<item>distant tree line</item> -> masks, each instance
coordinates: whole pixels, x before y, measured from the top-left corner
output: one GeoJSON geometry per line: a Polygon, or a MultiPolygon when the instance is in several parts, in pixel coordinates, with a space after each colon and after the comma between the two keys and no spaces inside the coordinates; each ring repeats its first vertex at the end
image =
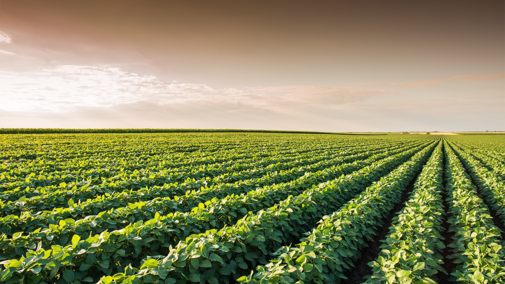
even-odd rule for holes
{"type": "Polygon", "coordinates": [[[307,131],[272,130],[252,130],[230,129],[155,129],[151,128],[137,129],[79,129],[54,128],[0,128],[0,134],[30,134],[71,133],[171,133],[194,132],[239,132],[272,133],[299,133],[322,134],[334,134],[353,135],[348,133],[325,132],[307,131]]]}

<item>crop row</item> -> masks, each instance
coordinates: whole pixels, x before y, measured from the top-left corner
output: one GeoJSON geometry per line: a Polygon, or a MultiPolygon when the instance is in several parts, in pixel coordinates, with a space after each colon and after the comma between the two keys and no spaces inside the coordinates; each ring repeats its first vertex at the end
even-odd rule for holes
{"type": "Polygon", "coordinates": [[[442,266],[443,262],[442,252],[445,247],[443,234],[443,222],[445,214],[443,200],[442,200],[444,188],[443,181],[443,173],[444,169],[442,144],[436,150],[416,181],[412,195],[403,208],[394,219],[388,235],[381,247],[381,251],[376,261],[369,264],[373,267],[372,274],[366,283],[437,283],[436,275],[441,271],[447,273],[442,266]]]}
{"type": "Polygon", "coordinates": [[[350,147],[328,147],[324,148],[316,147],[309,149],[300,149],[294,153],[292,148],[285,149],[285,151],[265,151],[265,149],[244,149],[245,153],[241,154],[236,151],[225,151],[220,155],[212,154],[212,160],[205,157],[188,161],[186,153],[179,154],[180,162],[174,162],[174,155],[167,156],[162,160],[158,157],[145,160],[136,158],[123,157],[119,159],[112,156],[107,159],[102,158],[98,161],[89,158],[83,161],[60,162],[52,164],[45,160],[41,163],[36,163],[34,167],[26,164],[16,165],[15,170],[3,171],[0,176],[1,190],[5,192],[19,187],[23,189],[30,187],[36,189],[41,186],[56,185],[65,182],[70,186],[88,183],[99,183],[104,180],[110,182],[127,178],[147,176],[162,172],[167,174],[172,173],[194,172],[193,174],[204,176],[215,176],[212,172],[207,174],[201,170],[229,168],[235,167],[252,162],[256,163],[261,162],[261,158],[273,159],[283,157],[287,158],[308,153],[330,152],[350,147]]]}
{"type": "MultiPolygon", "coordinates": [[[[179,171],[190,171],[201,166],[221,164],[220,168],[233,166],[238,163],[243,163],[273,156],[299,155],[305,152],[334,150],[340,148],[351,148],[349,144],[336,143],[336,145],[306,144],[300,143],[295,147],[260,147],[246,144],[247,147],[236,148],[211,152],[206,147],[199,152],[193,152],[189,158],[187,152],[179,153],[170,152],[170,147],[160,149],[152,155],[147,155],[143,152],[127,155],[114,152],[97,157],[92,155],[86,156],[81,159],[68,159],[67,155],[61,158],[55,159],[43,157],[32,163],[24,162],[20,163],[7,160],[0,164],[0,190],[8,190],[18,187],[24,187],[29,186],[33,189],[45,185],[57,185],[65,181],[70,187],[72,183],[94,183],[101,182],[103,178],[107,179],[119,175],[136,175],[143,174],[148,177],[151,172],[168,171],[175,169],[179,171]]],[[[144,150],[145,145],[137,145],[138,148],[144,150]]],[[[62,155],[59,151],[54,155],[62,155]]]]}
{"type": "Polygon", "coordinates": [[[177,157],[181,155],[187,157],[187,152],[199,156],[211,154],[217,156],[228,151],[238,151],[237,153],[247,154],[247,150],[269,152],[278,149],[297,149],[318,146],[324,148],[334,145],[339,145],[359,143],[391,143],[387,140],[371,139],[354,137],[346,139],[341,136],[336,139],[330,136],[284,135],[224,134],[180,134],[178,135],[64,135],[8,136],[5,141],[0,140],[0,145],[3,150],[0,154],[0,159],[18,162],[32,163],[33,161],[44,162],[58,166],[57,162],[64,162],[70,160],[81,160],[89,158],[97,162],[109,162],[125,157],[129,160],[138,161],[146,161],[162,157],[166,160],[172,156],[177,157]]]}
{"type": "MultiPolygon", "coordinates": [[[[148,178],[125,180],[121,182],[105,182],[97,186],[86,184],[86,186],[69,188],[65,185],[58,187],[51,187],[43,191],[48,194],[24,198],[14,201],[0,202],[0,211],[4,214],[9,213],[14,214],[18,214],[24,211],[38,211],[67,205],[71,199],[71,203],[76,202],[83,202],[98,195],[118,193],[125,191],[137,191],[147,187],[158,187],[163,186],[165,191],[170,188],[179,186],[179,182],[190,182],[194,180],[188,177],[188,173],[177,174],[162,172],[148,178]]],[[[259,178],[272,171],[282,170],[284,168],[290,169],[290,168],[323,160],[323,162],[328,161],[328,156],[315,156],[317,157],[302,159],[297,159],[290,163],[283,164],[279,163],[273,165],[265,170],[258,170],[255,166],[251,169],[236,173],[231,176],[225,172],[229,171],[224,168],[224,173],[214,178],[198,179],[199,184],[212,186],[213,185],[222,183],[226,178],[232,179],[231,182],[243,179],[259,178]]],[[[220,169],[214,169],[215,174],[220,169]]],[[[192,188],[185,188],[185,191],[192,188]]]]}
{"type": "Polygon", "coordinates": [[[311,172],[324,169],[334,164],[352,161],[369,156],[373,152],[341,157],[331,161],[324,161],[305,167],[269,174],[260,178],[246,180],[242,182],[233,184],[218,184],[214,186],[198,188],[204,185],[202,181],[193,181],[183,184],[174,184],[161,187],[156,187],[126,192],[116,193],[91,199],[79,204],[75,204],[67,208],[56,208],[51,211],[46,211],[41,214],[34,214],[26,212],[19,216],[15,215],[10,215],[0,219],[1,231],[7,234],[10,234],[21,231],[31,231],[31,228],[41,227],[42,224],[57,224],[60,220],[68,218],[82,218],[85,216],[120,207],[134,208],[153,206],[157,211],[162,210],[166,211],[169,208],[178,209],[190,206],[195,203],[185,204],[194,200],[204,202],[213,198],[221,198],[230,194],[238,194],[264,186],[271,185],[288,181],[301,177],[307,172],[311,172]],[[149,204],[134,204],[140,200],[153,201],[149,204]],[[184,194],[184,196],[174,197],[175,203],[168,198],[178,194],[184,194]]]}
{"type": "Polygon", "coordinates": [[[346,278],[345,273],[352,269],[355,261],[359,259],[368,241],[372,240],[381,226],[385,223],[386,216],[401,199],[402,192],[406,191],[409,184],[416,176],[430,155],[433,148],[431,147],[418,153],[409,161],[405,163],[355,197],[340,209],[329,216],[325,216],[319,225],[304,239],[294,247],[284,247],[275,253],[276,257],[270,261],[267,265],[258,267],[258,271],[250,276],[245,275],[239,278],[238,282],[253,283],[291,283],[298,282],[321,283],[339,283],[346,278]]]}
{"type": "Polygon", "coordinates": [[[481,165],[487,168],[503,181],[505,181],[505,159],[496,157],[496,156],[489,152],[484,152],[479,149],[475,150],[476,149],[469,150],[469,148],[463,148],[460,144],[452,143],[453,145],[469,154],[475,159],[476,159],[483,164],[481,165]]]}
{"type": "MultiPolygon", "coordinates": [[[[150,169],[143,171],[136,171],[129,173],[122,171],[117,172],[107,178],[101,175],[88,179],[87,173],[81,174],[75,177],[75,181],[68,183],[63,182],[58,185],[40,186],[32,188],[14,183],[17,188],[8,190],[7,186],[4,191],[0,193],[0,200],[5,200],[3,202],[14,201],[22,197],[29,198],[42,195],[46,195],[58,190],[64,190],[68,192],[77,192],[82,188],[94,187],[97,192],[104,191],[119,191],[128,188],[134,189],[149,186],[162,185],[165,183],[183,182],[188,179],[205,179],[207,183],[226,182],[233,182],[244,179],[251,175],[260,175],[266,172],[279,170],[301,165],[306,161],[308,163],[327,159],[339,153],[333,149],[330,151],[316,151],[290,156],[275,156],[264,159],[249,160],[242,163],[236,162],[231,166],[213,165],[208,165],[189,169],[185,167],[158,171],[150,169]]],[[[31,184],[34,182],[28,179],[22,182],[31,184]]],[[[38,176],[38,180],[44,180],[44,176],[38,176]]]]}
{"type": "MultiPolygon", "coordinates": [[[[104,137],[89,137],[94,139],[85,143],[78,143],[83,137],[72,137],[68,144],[73,146],[73,152],[82,154],[80,158],[71,158],[72,154],[62,148],[67,144],[56,144],[48,153],[44,152],[48,145],[40,145],[48,141],[47,137],[36,143],[31,139],[26,139],[16,147],[16,152],[34,156],[31,160],[0,158],[0,188],[17,186],[14,184],[8,185],[12,181],[18,181],[28,179],[34,183],[29,186],[35,189],[39,184],[43,185],[75,182],[82,174],[92,178],[102,177],[106,178],[114,176],[119,173],[129,173],[137,171],[161,171],[174,168],[191,167],[221,163],[225,166],[233,165],[232,161],[242,162],[242,160],[249,160],[278,155],[289,155],[317,150],[328,150],[340,148],[350,148],[375,145],[379,147],[393,144],[389,140],[369,139],[327,139],[300,137],[295,140],[285,140],[285,136],[275,137],[267,140],[263,139],[250,139],[246,136],[223,151],[223,143],[218,142],[223,138],[217,137],[203,144],[191,139],[181,141],[159,137],[152,141],[144,139],[138,139],[134,136],[128,137],[115,136],[103,141],[104,137]],[[194,149],[189,149],[177,143],[190,143],[194,149]],[[174,146],[179,146],[181,151],[174,151],[174,146]],[[99,153],[103,149],[111,150],[106,153],[99,153]],[[91,147],[92,151],[87,151],[85,147],[91,147]],[[121,144],[111,143],[121,140],[121,144]],[[123,151],[123,146],[130,150],[123,151]],[[33,154],[26,154],[26,153],[37,151],[33,154]]],[[[1,145],[3,154],[7,145],[1,145]]],[[[18,185],[28,187],[28,183],[18,185]]]]}
{"type": "Polygon", "coordinates": [[[505,163],[505,152],[501,152],[493,150],[491,149],[493,148],[488,146],[490,145],[483,145],[471,143],[461,143],[464,141],[457,141],[457,145],[460,147],[465,148],[470,151],[471,151],[471,153],[492,158],[494,161],[503,164],[505,163]]]}
{"type": "MultiPolygon", "coordinates": [[[[66,182],[55,185],[52,179],[49,183],[53,185],[46,188],[42,187],[37,182],[45,183],[48,179],[44,174],[40,174],[33,173],[20,183],[8,183],[3,180],[2,184],[4,191],[0,198],[10,200],[16,199],[24,195],[28,197],[41,194],[62,188],[69,190],[76,187],[88,187],[94,185],[119,190],[126,187],[133,188],[138,188],[147,185],[158,185],[167,182],[180,182],[190,178],[212,178],[225,173],[230,173],[248,169],[256,166],[262,166],[277,162],[283,159],[287,161],[312,155],[337,153],[350,147],[336,147],[324,150],[320,149],[309,151],[303,151],[286,156],[281,153],[271,153],[275,157],[267,157],[266,161],[259,159],[262,157],[254,156],[248,160],[235,161],[231,164],[213,164],[200,167],[190,166],[192,167],[171,168],[167,170],[164,165],[160,168],[153,167],[146,165],[147,170],[128,172],[127,168],[120,166],[118,171],[113,171],[109,168],[103,169],[97,167],[87,172],[80,169],[77,174],[67,175],[65,173],[57,172],[60,176],[56,180],[63,178],[66,182]],[[29,186],[33,188],[25,188],[29,186]]],[[[359,149],[359,147],[354,147],[350,149],[359,149]]],[[[238,172],[236,176],[241,177],[238,172]]]]}
{"type": "MultiPolygon", "coordinates": [[[[447,143],[445,147],[448,198],[449,212],[447,212],[449,229],[455,236],[447,241],[442,237],[444,212],[442,197],[443,186],[441,182],[442,170],[440,152],[436,152],[416,183],[414,193],[399,216],[395,218],[389,236],[383,241],[382,250],[377,259],[372,263],[373,273],[365,283],[437,283],[437,275],[449,273],[452,277],[448,280],[464,283],[503,283],[505,279],[504,261],[505,256],[498,229],[493,222],[482,200],[478,196],[476,190],[462,165],[447,143]],[[457,266],[451,271],[445,271],[441,265],[445,262],[454,262],[457,266]],[[446,256],[441,254],[445,247],[444,242],[452,249],[452,255],[446,256]]],[[[337,283],[345,278],[345,267],[347,256],[357,244],[352,242],[358,235],[350,233],[348,224],[332,222],[334,226],[341,225],[344,232],[327,239],[319,236],[320,243],[314,242],[304,243],[312,246],[307,249],[279,251],[280,257],[251,277],[241,277],[243,282],[290,283],[299,280],[306,282],[317,282],[322,279],[324,283],[337,283]],[[311,251],[319,245],[323,245],[325,252],[312,262],[307,262],[306,257],[315,255],[311,251]],[[329,240],[325,245],[324,240],[329,240]]],[[[331,223],[326,227],[321,226],[321,236],[332,230],[331,221],[326,221],[331,223]]],[[[366,231],[376,220],[363,224],[360,231],[366,231]]],[[[352,261],[347,261],[347,272],[353,265],[352,261]]],[[[317,238],[311,235],[307,239],[313,241],[317,238]]],[[[350,228],[358,228],[354,223],[350,228]]],[[[361,205],[363,201],[356,203],[361,205]]]]}
{"type": "Polygon", "coordinates": [[[447,187],[449,208],[449,217],[448,222],[451,226],[449,230],[454,233],[454,237],[449,247],[453,249],[451,257],[457,265],[451,273],[456,281],[471,283],[505,283],[505,277],[505,254],[500,237],[500,231],[494,224],[487,207],[478,195],[477,190],[471,181],[462,164],[450,146],[446,142],[445,146],[447,187]]]}
{"type": "MultiPolygon", "coordinates": [[[[107,282],[113,280],[117,282],[125,281],[129,278],[139,278],[146,282],[163,280],[168,281],[175,280],[181,283],[189,282],[202,282],[206,280],[212,283],[228,283],[242,275],[247,274],[258,264],[265,264],[273,252],[283,245],[295,242],[307,231],[314,227],[323,216],[336,210],[371,183],[386,174],[411,157],[416,151],[408,151],[411,153],[402,153],[373,164],[348,176],[345,176],[316,188],[312,188],[297,196],[288,198],[277,205],[266,210],[261,210],[253,215],[248,215],[231,227],[220,230],[209,230],[202,234],[191,236],[182,241],[174,248],[169,251],[168,256],[162,259],[147,258],[140,268],[135,275],[128,276],[129,270],[124,274],[119,274],[114,277],[105,277],[102,281],[107,282]],[[210,262],[211,266],[201,264],[210,262]]],[[[426,148],[422,153],[429,152],[433,147],[426,148]]]]}
{"type": "MultiPolygon", "coordinates": [[[[445,189],[448,195],[447,200],[449,211],[445,213],[449,227],[449,232],[455,236],[447,240],[442,237],[444,213],[442,194],[443,187],[441,182],[442,172],[442,160],[441,156],[436,160],[434,166],[421,187],[417,188],[401,214],[397,217],[388,237],[382,246],[382,250],[377,260],[370,264],[373,268],[373,275],[364,283],[436,283],[440,281],[439,276],[445,274],[450,274],[449,281],[461,283],[503,283],[505,279],[505,271],[503,267],[505,256],[499,235],[499,230],[494,224],[485,204],[479,196],[463,166],[451,147],[446,142],[445,147],[447,185],[445,189]],[[450,271],[446,271],[442,266],[445,262],[455,263],[455,267],[450,271]],[[447,254],[446,243],[452,254],[447,254]]],[[[466,153],[458,152],[464,156],[471,158],[466,153]]]]}
{"type": "MultiPolygon", "coordinates": [[[[416,150],[410,150],[375,163],[349,176],[345,176],[326,184],[321,188],[312,188],[295,197],[290,197],[278,205],[266,210],[261,210],[240,220],[233,226],[224,228],[219,231],[209,230],[202,234],[189,237],[182,241],[173,249],[169,247],[168,259],[176,257],[177,261],[171,266],[175,271],[163,270],[183,278],[183,274],[190,275],[184,269],[195,269],[196,262],[187,255],[200,254],[203,248],[208,249],[207,261],[200,266],[208,273],[202,275],[206,280],[221,274],[223,282],[234,278],[235,273],[231,273],[232,267],[238,273],[253,267],[256,262],[262,259],[266,261],[264,253],[271,251],[293,238],[298,238],[302,231],[313,226],[318,219],[329,212],[335,211],[338,207],[363,187],[393,169],[414,154],[416,150]],[[216,262],[216,274],[209,275],[207,266],[212,260],[216,262]],[[220,260],[227,264],[221,267],[220,260]],[[181,267],[182,263],[187,266],[181,267]]],[[[156,245],[160,247],[166,242],[161,236],[171,231],[159,230],[162,216],[157,216],[154,220],[136,225],[132,224],[130,229],[125,228],[111,233],[105,232],[82,240],[76,235],[72,237],[72,244],[65,247],[55,245],[49,250],[37,248],[21,258],[9,278],[13,281],[18,280],[22,277],[31,281],[38,279],[46,281],[62,278],[85,280],[89,277],[94,281],[101,275],[110,275],[115,271],[122,271],[137,259],[131,256],[145,252],[149,255],[155,255],[156,245]]],[[[156,259],[148,259],[143,265],[156,262],[156,259]]],[[[193,272],[190,277],[196,277],[193,272]]]]}
{"type": "MultiPolygon", "coordinates": [[[[500,218],[500,222],[505,225],[505,197],[504,182],[495,171],[490,171],[478,160],[471,155],[460,149],[460,150],[455,153],[460,157],[461,161],[468,170],[468,172],[482,192],[482,196],[500,218]]],[[[500,169],[497,164],[494,168],[496,170],[500,169]]],[[[504,171],[505,167],[503,167],[504,171]]]]}
{"type": "MultiPolygon", "coordinates": [[[[130,204],[126,207],[118,208],[109,212],[105,212],[76,221],[72,219],[62,220],[46,229],[40,229],[48,224],[44,223],[48,218],[39,218],[37,223],[32,218],[30,226],[40,228],[25,236],[16,233],[11,239],[4,236],[0,237],[0,246],[4,255],[11,257],[24,255],[27,248],[33,249],[41,242],[43,249],[55,245],[68,245],[73,235],[77,234],[83,238],[107,230],[113,230],[138,227],[138,222],[144,222],[154,218],[158,215],[175,214],[158,218],[164,224],[164,230],[171,230],[173,236],[165,238],[165,245],[193,233],[209,227],[220,228],[225,225],[234,223],[248,212],[269,207],[291,195],[301,193],[305,190],[327,181],[331,180],[360,169],[376,161],[403,150],[396,150],[369,156],[367,160],[360,161],[364,155],[356,155],[349,157],[347,164],[338,163],[334,166],[312,173],[306,173],[299,178],[289,182],[282,183],[243,193],[239,195],[222,193],[223,198],[211,191],[206,191],[182,196],[175,200],[168,198],[130,204]],[[175,224],[186,224],[182,229],[175,224]]],[[[26,228],[17,227],[18,230],[27,232],[26,228]]]]}

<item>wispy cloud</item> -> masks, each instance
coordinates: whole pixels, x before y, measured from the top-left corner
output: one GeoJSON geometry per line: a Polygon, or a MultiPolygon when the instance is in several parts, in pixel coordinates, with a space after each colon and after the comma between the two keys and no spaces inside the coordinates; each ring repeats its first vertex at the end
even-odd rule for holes
{"type": "Polygon", "coordinates": [[[184,100],[196,97],[204,97],[217,91],[203,84],[190,84],[161,81],[156,77],[127,72],[118,68],[105,66],[101,67],[65,65],[52,69],[44,69],[37,72],[22,72],[0,71],[0,82],[3,86],[1,90],[0,108],[9,111],[17,110],[32,111],[68,111],[77,107],[108,107],[120,104],[125,104],[142,101],[148,101],[156,103],[166,103],[184,100]]]}
{"type": "Polygon", "coordinates": [[[142,101],[113,105],[107,108],[86,106],[76,108],[71,112],[42,112],[27,111],[11,112],[0,109],[0,127],[66,127],[111,128],[120,127],[173,128],[230,128],[253,129],[280,129],[334,131],[401,131],[414,130],[437,131],[490,130],[504,130],[503,125],[505,102],[501,99],[484,99],[478,98],[464,98],[457,101],[448,98],[438,99],[399,100],[385,102],[377,101],[373,102],[367,101],[339,105],[338,108],[316,107],[303,104],[291,105],[281,105],[287,101],[280,102],[274,109],[273,105],[254,104],[230,100],[191,100],[161,104],[149,101],[142,101]]]}
{"type": "Polygon", "coordinates": [[[262,88],[253,88],[245,90],[230,88],[217,89],[204,84],[194,84],[164,81],[154,76],[142,75],[125,71],[119,68],[107,66],[97,67],[93,66],[65,65],[50,69],[43,69],[37,72],[22,72],[0,71],[0,82],[3,86],[1,91],[0,108],[9,111],[17,110],[34,111],[68,111],[80,107],[110,107],[118,105],[142,102],[148,102],[152,104],[165,105],[179,103],[193,103],[213,105],[217,103],[225,105],[233,104],[238,105],[243,105],[281,111],[288,106],[294,106],[313,105],[323,107],[363,101],[374,96],[385,95],[399,95],[396,92],[355,88],[342,88],[318,86],[282,86],[262,88]]]}
{"type": "Polygon", "coordinates": [[[0,31],[0,43],[10,43],[12,42],[12,38],[7,33],[0,31]]]}
{"type": "MultiPolygon", "coordinates": [[[[245,88],[217,88],[204,84],[195,84],[161,80],[157,77],[129,72],[116,67],[102,66],[62,65],[57,67],[28,71],[0,71],[0,127],[101,127],[220,128],[278,129],[337,131],[438,130],[424,127],[432,125],[444,125],[444,130],[455,130],[451,125],[475,125],[479,123],[492,126],[503,120],[504,101],[502,96],[493,96],[494,92],[489,92],[487,97],[467,97],[459,96],[457,103],[449,97],[435,100],[412,97],[382,88],[350,88],[327,86],[310,86],[304,85],[245,88]],[[458,117],[464,120],[452,121],[450,117],[458,117]]],[[[466,77],[454,76],[459,80],[482,80],[494,77],[466,77]]]]}
{"type": "Polygon", "coordinates": [[[301,101],[305,103],[328,105],[336,105],[350,103],[365,100],[375,96],[397,96],[401,94],[391,91],[372,89],[345,87],[313,86],[275,86],[277,87],[255,88],[252,90],[271,93],[282,94],[282,97],[288,100],[301,101]]]}
{"type": "Polygon", "coordinates": [[[399,83],[386,83],[374,82],[360,83],[360,85],[371,85],[385,87],[415,88],[424,87],[429,87],[438,85],[445,82],[456,81],[481,81],[496,80],[505,78],[505,73],[498,73],[496,74],[474,75],[464,75],[447,77],[428,80],[418,81],[399,83]]]}
{"type": "Polygon", "coordinates": [[[15,55],[15,53],[3,50],[0,50],[0,55],[9,55],[7,56],[15,55]]]}

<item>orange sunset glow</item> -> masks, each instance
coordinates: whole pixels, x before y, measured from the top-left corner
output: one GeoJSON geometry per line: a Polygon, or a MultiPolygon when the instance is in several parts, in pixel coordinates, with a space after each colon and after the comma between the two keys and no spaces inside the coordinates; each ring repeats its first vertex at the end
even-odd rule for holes
{"type": "Polygon", "coordinates": [[[168,1],[164,0],[134,1],[0,0],[0,128],[210,128],[303,130],[340,132],[365,131],[468,131],[505,130],[505,18],[503,1],[390,1],[168,1]]]}

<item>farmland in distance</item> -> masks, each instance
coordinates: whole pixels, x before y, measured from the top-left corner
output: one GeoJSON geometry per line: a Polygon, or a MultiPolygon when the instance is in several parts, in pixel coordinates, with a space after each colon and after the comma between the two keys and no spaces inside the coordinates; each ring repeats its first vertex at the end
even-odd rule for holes
{"type": "Polygon", "coordinates": [[[335,283],[505,283],[505,135],[422,135],[398,134],[352,135],[321,133],[230,132],[138,133],[39,133],[34,129],[24,134],[0,134],[0,283],[335,283]]]}

